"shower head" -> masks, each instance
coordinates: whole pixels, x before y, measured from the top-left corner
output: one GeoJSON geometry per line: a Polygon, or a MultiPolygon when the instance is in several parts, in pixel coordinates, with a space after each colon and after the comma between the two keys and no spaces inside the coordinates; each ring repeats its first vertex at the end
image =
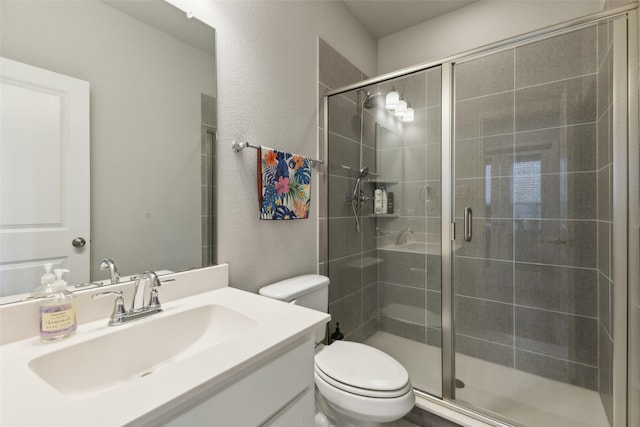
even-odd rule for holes
{"type": "Polygon", "coordinates": [[[361,170],[360,168],[359,179],[361,179],[365,178],[368,174],[369,172],[368,167],[363,167],[361,170]]]}
{"type": "Polygon", "coordinates": [[[368,94],[365,99],[363,103],[363,107],[366,109],[370,109],[377,108],[378,106],[378,101],[377,94],[368,94]]]}
{"type": "Polygon", "coordinates": [[[373,94],[369,91],[366,91],[362,89],[358,89],[358,93],[362,93],[364,96],[364,100],[363,98],[362,104],[365,109],[372,109],[377,107],[378,105],[378,97],[376,97],[380,94],[373,94]]]}

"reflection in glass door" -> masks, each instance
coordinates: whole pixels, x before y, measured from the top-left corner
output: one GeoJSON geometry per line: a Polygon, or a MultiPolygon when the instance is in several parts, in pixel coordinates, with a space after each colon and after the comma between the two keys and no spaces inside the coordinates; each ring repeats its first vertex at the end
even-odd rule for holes
{"type": "MultiPolygon", "coordinates": [[[[331,331],[338,321],[346,339],[364,342],[389,354],[405,367],[415,388],[442,398],[441,313],[441,146],[442,98],[441,67],[437,66],[364,87],[330,95],[327,100],[328,246],[327,270],[331,281],[329,293],[329,310],[332,316],[331,331]],[[395,95],[403,100],[414,114],[402,115],[386,102],[395,95]],[[388,197],[386,207],[375,203],[376,194],[382,195],[383,188],[388,197]]],[[[335,55],[331,61],[340,61],[335,55]]]]}
{"type": "Polygon", "coordinates": [[[526,425],[607,426],[611,421],[612,345],[611,297],[614,284],[612,274],[612,159],[611,138],[613,58],[609,21],[453,64],[453,156],[453,212],[457,228],[452,260],[455,337],[455,376],[465,384],[454,392],[456,399],[482,411],[526,425]]]}
{"type": "Polygon", "coordinates": [[[385,81],[371,88],[371,93],[377,93],[380,100],[378,108],[371,110],[370,122],[375,123],[375,176],[367,181],[367,191],[374,196],[374,190],[383,188],[394,196],[394,208],[384,213],[375,213],[374,205],[366,205],[370,213],[367,219],[375,222],[375,240],[377,252],[378,328],[365,342],[384,351],[401,363],[407,370],[414,388],[442,397],[441,314],[441,145],[441,67],[437,66],[423,71],[385,81]],[[409,118],[399,116],[386,105],[386,96],[394,91],[406,101],[415,114],[409,118]]]}

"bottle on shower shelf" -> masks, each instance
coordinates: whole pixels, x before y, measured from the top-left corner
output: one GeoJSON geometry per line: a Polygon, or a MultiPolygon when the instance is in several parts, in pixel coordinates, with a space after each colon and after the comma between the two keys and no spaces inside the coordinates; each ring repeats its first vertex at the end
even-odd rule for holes
{"type": "Polygon", "coordinates": [[[382,196],[382,202],[381,213],[383,214],[387,214],[388,204],[388,196],[385,187],[383,187],[381,188],[382,196]]]}
{"type": "Polygon", "coordinates": [[[383,213],[382,208],[382,190],[380,189],[375,189],[374,194],[374,214],[379,214],[383,213]]]}

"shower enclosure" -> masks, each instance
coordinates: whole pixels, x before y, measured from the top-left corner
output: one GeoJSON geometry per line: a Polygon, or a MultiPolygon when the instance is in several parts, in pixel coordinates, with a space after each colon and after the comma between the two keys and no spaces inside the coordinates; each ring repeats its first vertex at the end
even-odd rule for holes
{"type": "Polygon", "coordinates": [[[620,11],[616,14],[602,15],[434,63],[331,91],[325,98],[324,121],[328,187],[327,258],[332,319],[349,339],[363,341],[392,355],[407,368],[417,394],[483,420],[527,425],[598,426],[626,426],[627,260],[627,137],[628,111],[628,59],[638,59],[628,52],[627,28],[637,31],[635,17],[620,11]],[[374,190],[383,188],[393,199],[393,209],[374,214],[374,190]],[[393,97],[396,92],[413,112],[413,117],[399,114],[393,97]]]}

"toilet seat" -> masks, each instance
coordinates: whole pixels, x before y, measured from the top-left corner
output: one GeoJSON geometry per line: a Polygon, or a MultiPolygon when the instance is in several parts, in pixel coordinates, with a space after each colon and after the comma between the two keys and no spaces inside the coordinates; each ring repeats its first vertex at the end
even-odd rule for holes
{"type": "Polygon", "coordinates": [[[407,371],[402,365],[390,356],[383,352],[370,346],[354,342],[344,341],[336,341],[331,346],[326,346],[315,355],[315,372],[319,379],[340,390],[360,396],[376,398],[395,398],[407,394],[411,389],[407,371]]]}
{"type": "Polygon", "coordinates": [[[402,396],[411,390],[412,386],[408,383],[400,389],[389,391],[381,391],[354,387],[334,379],[325,374],[322,370],[315,366],[315,374],[318,379],[339,390],[349,393],[365,397],[380,398],[386,398],[388,399],[402,396]]]}

